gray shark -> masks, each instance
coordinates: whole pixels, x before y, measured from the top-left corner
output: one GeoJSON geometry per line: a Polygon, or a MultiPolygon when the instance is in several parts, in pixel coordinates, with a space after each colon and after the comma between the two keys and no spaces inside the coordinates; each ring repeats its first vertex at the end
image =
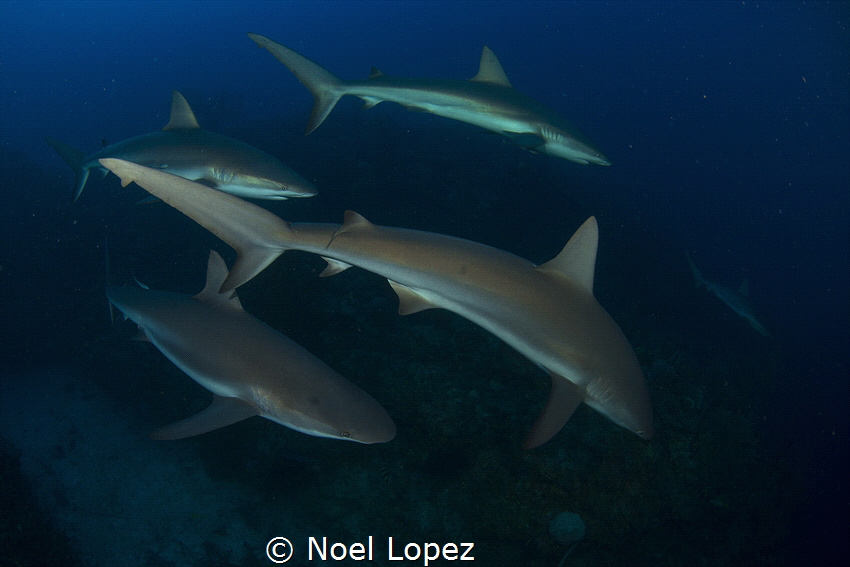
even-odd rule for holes
{"type": "Polygon", "coordinates": [[[249,33],[250,37],[261,47],[266,48],[298,78],[313,94],[315,102],[306,130],[309,134],[322,123],[342,96],[353,95],[360,97],[369,108],[383,101],[397,102],[412,110],[427,112],[475,125],[508,137],[516,144],[529,150],[552,155],[583,164],[611,165],[606,157],[574,126],[552,109],[517,91],[513,88],[496,56],[488,47],[484,46],[478,73],[470,80],[387,77],[374,67],[367,80],[341,80],[319,65],[296,52],[261,35],[249,33]]]}
{"type": "Polygon", "coordinates": [[[317,194],[316,187],[292,169],[267,153],[235,139],[201,129],[187,100],[178,91],[173,91],[170,121],[161,131],[141,135],[110,145],[87,157],[79,150],[57,140],[44,138],[76,172],[74,201],[80,196],[92,169],[100,170],[104,176],[108,172],[100,166],[98,159],[114,157],[164,170],[226,192],[248,198],[280,200],[292,197],[309,197],[317,194]]]}
{"type": "Polygon", "coordinates": [[[765,337],[772,337],[756,316],[756,311],[748,296],[748,285],[746,277],[737,291],[722,284],[704,279],[700,271],[696,266],[688,254],[686,252],[686,256],[695,280],[695,287],[698,288],[702,285],[716,296],[738,315],[747,321],[747,323],[765,337]]]}
{"type": "Polygon", "coordinates": [[[359,215],[348,211],[343,224],[287,223],[259,206],[163,172],[114,159],[105,159],[101,163],[119,176],[124,185],[134,182],[204,226],[237,250],[238,258],[220,291],[227,292],[252,278],[286,250],[296,249],[319,254],[329,263],[322,275],[333,275],[353,265],[386,277],[400,299],[399,313],[406,314],[437,307],[449,310],[487,329],[549,373],[552,383],[549,399],[525,441],[524,448],[538,447],[557,433],[582,401],[614,422],[647,439],[653,435],[652,407],[641,366],[620,328],[596,300],[592,293],[598,237],[597,223],[593,217],[584,222],[555,259],[538,266],[513,254],[474,242],[433,233],[374,225],[359,215]]]}
{"type": "Polygon", "coordinates": [[[309,435],[370,443],[387,442],[394,438],[396,430],[392,419],[377,401],[288,338],[245,312],[235,292],[218,293],[228,274],[225,263],[216,252],[210,251],[206,287],[195,297],[170,292],[145,290],[130,286],[107,288],[107,296],[114,305],[140,326],[143,338],[148,340],[183,371],[215,395],[212,405],[193,416],[160,429],[151,435],[154,439],[179,439],[204,433],[258,415],[309,435]]]}

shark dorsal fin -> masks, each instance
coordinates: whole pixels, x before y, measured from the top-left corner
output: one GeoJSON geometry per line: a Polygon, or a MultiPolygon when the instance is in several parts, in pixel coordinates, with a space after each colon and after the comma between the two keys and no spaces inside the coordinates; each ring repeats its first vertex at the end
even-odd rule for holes
{"type": "Polygon", "coordinates": [[[340,228],[335,232],[334,236],[347,232],[353,229],[362,228],[374,228],[373,224],[360,214],[350,210],[344,212],[344,221],[340,228]]]}
{"type": "Polygon", "coordinates": [[[537,267],[537,270],[557,273],[567,277],[577,283],[589,293],[593,294],[593,289],[595,266],[598,244],[598,225],[595,217],[591,216],[579,227],[559,254],[553,259],[537,267]]]}
{"type": "Polygon", "coordinates": [[[198,294],[194,297],[201,300],[216,302],[223,305],[238,309],[242,309],[241,303],[235,290],[223,293],[218,292],[228,275],[227,267],[224,261],[216,251],[211,250],[208,260],[208,268],[205,288],[198,294]]]}
{"type": "Polygon", "coordinates": [[[383,76],[385,74],[377,68],[373,66],[371,69],[368,79],[372,79],[383,76]]]}
{"type": "Polygon", "coordinates": [[[509,87],[512,87],[504,71],[502,66],[493,52],[489,47],[484,46],[480,62],[479,71],[470,81],[479,82],[491,83],[509,87]]]}
{"type": "Polygon", "coordinates": [[[163,132],[174,129],[198,129],[200,127],[190,106],[182,94],[175,90],[172,93],[172,103],[169,123],[163,128],[163,132]]]}

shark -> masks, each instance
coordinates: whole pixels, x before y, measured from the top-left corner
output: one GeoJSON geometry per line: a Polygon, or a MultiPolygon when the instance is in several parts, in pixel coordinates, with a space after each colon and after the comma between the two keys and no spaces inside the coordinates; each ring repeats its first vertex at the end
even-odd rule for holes
{"type": "Polygon", "coordinates": [[[491,49],[484,46],[478,72],[471,80],[390,77],[373,67],[367,80],[342,80],[306,57],[262,35],[248,33],[249,37],[261,47],[266,49],[288,68],[312,93],[315,101],[306,129],[307,134],[316,129],[325,119],[342,96],[349,95],[360,97],[365,103],[365,108],[370,108],[383,101],[397,102],[411,110],[431,113],[475,125],[505,136],[517,145],[534,152],[552,155],[582,164],[610,165],[610,161],[573,125],[553,109],[513,89],[501,64],[491,49]]]}
{"type": "Polygon", "coordinates": [[[763,324],[758,320],[755,309],[748,295],[748,280],[744,278],[739,288],[736,290],[719,283],[706,280],[692,260],[690,255],[686,253],[686,257],[690,266],[695,282],[695,289],[703,286],[717,297],[738,315],[744,319],[749,325],[763,336],[770,338],[771,336],[763,324]]]}
{"type": "Polygon", "coordinates": [[[202,129],[184,96],[173,90],[170,120],[162,130],[133,137],[105,147],[90,156],[67,144],[51,138],[44,138],[75,171],[75,201],[80,197],[92,169],[99,170],[104,177],[108,172],[98,163],[101,158],[118,158],[163,170],[207,185],[216,189],[247,198],[279,200],[295,197],[309,197],[318,194],[315,186],[288,166],[267,153],[238,140],[202,129]]]}
{"type": "Polygon", "coordinates": [[[108,300],[140,327],[140,339],[153,343],[166,357],[197,382],[215,395],[211,405],[197,414],[154,431],[150,436],[155,439],[180,439],[205,433],[257,415],[309,435],[367,443],[380,443],[392,440],[396,432],[395,424],[386,411],[375,399],[296,343],[246,312],[234,291],[220,293],[219,289],[229,273],[220,254],[212,250],[209,255],[206,286],[195,296],[128,286],[107,287],[108,300]]]}
{"type": "Polygon", "coordinates": [[[643,371],[633,350],[620,328],[593,296],[593,287],[599,228],[592,216],[576,231],[556,258],[539,265],[502,250],[460,238],[428,232],[375,225],[355,212],[345,212],[344,224],[314,223],[289,223],[255,204],[164,172],[115,159],[102,159],[101,164],[116,174],[124,185],[134,182],[202,225],[237,250],[237,259],[219,291],[225,293],[247,282],[288,249],[318,254],[328,262],[322,276],[332,275],[356,266],[385,277],[399,298],[399,313],[403,315],[440,307],[460,315],[494,334],[547,372],[552,380],[548,399],[522,446],[528,450],[543,444],[561,430],[582,402],[617,424],[648,440],[654,432],[651,402],[643,371]]]}

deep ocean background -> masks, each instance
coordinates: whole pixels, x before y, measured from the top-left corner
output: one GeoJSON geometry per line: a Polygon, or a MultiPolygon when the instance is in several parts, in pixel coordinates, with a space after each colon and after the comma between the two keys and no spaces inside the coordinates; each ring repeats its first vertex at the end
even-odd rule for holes
{"type": "Polygon", "coordinates": [[[403,541],[476,541],[476,562],[487,565],[557,565],[567,550],[549,535],[548,522],[562,510],[581,514],[588,533],[562,564],[836,564],[847,558],[850,509],[847,405],[850,343],[850,7],[844,2],[23,2],[0,1],[0,465],[0,564],[267,565],[265,541],[282,534],[298,545],[311,535],[352,544],[371,535],[403,541]],[[146,193],[110,177],[90,181],[78,202],[71,202],[73,173],[42,138],[54,137],[87,151],[165,126],[172,89],[184,93],[203,127],[244,141],[273,154],[316,184],[318,197],[262,204],[288,221],[341,222],[343,210],[354,209],[377,224],[429,230],[487,243],[540,263],[553,257],[584,219],[594,214],[601,224],[595,295],[628,336],[647,374],[659,433],[647,443],[583,407],[553,441],[528,453],[518,448],[549,392],[544,373],[490,335],[451,313],[431,311],[401,318],[387,282],[358,269],[319,280],[322,259],[293,251],[239,290],[246,309],[300,343],[379,400],[395,419],[400,433],[390,444],[367,446],[309,437],[256,418],[200,437],[171,443],[149,441],[147,431],[200,410],[210,397],[151,346],[129,341],[129,329],[111,327],[104,293],[104,239],[110,240],[113,277],[140,279],[152,288],[194,293],[202,287],[207,250],[214,246],[232,262],[232,250],[165,205],[135,206],[146,193]],[[551,106],[577,125],[611,159],[611,167],[585,166],[525,151],[475,127],[387,103],[365,111],[354,97],[343,99],[316,132],[303,136],[313,97],[285,68],[244,34],[258,32],[306,55],[342,78],[364,78],[373,64],[389,75],[461,78],[474,76],[483,44],[493,48],[515,88],[551,106]],[[736,289],[743,279],[772,339],[763,338],[705,289],[694,290],[685,250],[709,279],[736,289]]]}

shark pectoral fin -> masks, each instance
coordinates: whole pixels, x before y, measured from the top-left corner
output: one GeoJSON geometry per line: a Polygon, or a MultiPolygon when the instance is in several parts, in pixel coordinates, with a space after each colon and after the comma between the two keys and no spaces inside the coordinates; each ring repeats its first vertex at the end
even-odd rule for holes
{"type": "Polygon", "coordinates": [[[388,280],[392,288],[399,297],[399,307],[398,314],[405,315],[416,313],[427,309],[436,308],[434,304],[415,290],[411,288],[390,280],[388,280]]]}
{"type": "Polygon", "coordinates": [[[335,259],[326,257],[322,257],[327,263],[327,267],[320,273],[320,277],[326,277],[334,275],[342,272],[346,270],[352,266],[352,265],[335,259]]]}
{"type": "Polygon", "coordinates": [[[221,428],[259,414],[256,408],[238,398],[215,396],[211,405],[197,414],[166,426],[151,433],[150,438],[160,440],[170,440],[181,439],[194,436],[221,428]]]}
{"type": "Polygon", "coordinates": [[[503,131],[503,135],[510,139],[512,143],[524,149],[531,150],[535,150],[541,147],[545,144],[545,139],[537,134],[526,132],[515,132],[503,131]]]}
{"type": "Polygon", "coordinates": [[[535,448],[545,443],[561,430],[577,408],[585,398],[585,391],[564,377],[551,373],[552,382],[550,394],[543,410],[534,424],[523,445],[524,450],[535,448]]]}
{"type": "Polygon", "coordinates": [[[147,334],[143,328],[139,327],[135,335],[130,339],[132,340],[142,342],[146,342],[150,343],[152,342],[147,334]]]}
{"type": "Polygon", "coordinates": [[[163,132],[174,129],[199,129],[200,127],[190,106],[182,94],[175,90],[172,93],[172,103],[169,123],[163,128],[163,132]]]}

